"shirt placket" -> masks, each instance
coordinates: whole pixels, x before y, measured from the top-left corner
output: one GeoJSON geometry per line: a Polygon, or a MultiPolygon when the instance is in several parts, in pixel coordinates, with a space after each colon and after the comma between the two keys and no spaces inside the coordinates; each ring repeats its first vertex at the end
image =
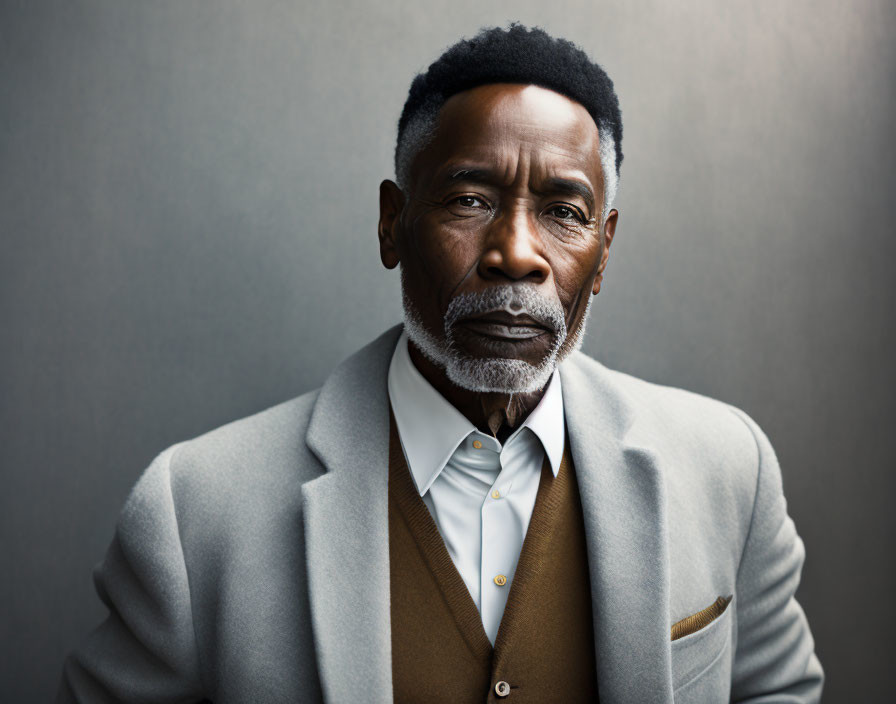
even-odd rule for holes
{"type": "MultiPolygon", "coordinates": [[[[510,480],[502,465],[496,479],[483,501],[481,512],[482,528],[480,587],[482,621],[489,639],[494,643],[506,603],[511,581],[507,531],[512,524],[512,516],[508,515],[510,508],[504,494],[509,490],[510,480]]],[[[500,446],[492,439],[493,446],[489,446],[491,451],[496,453],[501,464],[500,446]]]]}

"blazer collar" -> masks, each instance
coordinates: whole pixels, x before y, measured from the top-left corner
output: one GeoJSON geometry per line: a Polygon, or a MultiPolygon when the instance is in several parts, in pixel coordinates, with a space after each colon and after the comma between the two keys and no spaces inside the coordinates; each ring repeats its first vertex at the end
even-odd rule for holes
{"type": "MultiPolygon", "coordinates": [[[[390,702],[392,698],[388,515],[388,457],[389,423],[387,377],[389,364],[402,328],[399,324],[341,364],[322,386],[306,434],[306,443],[326,468],[325,474],[302,485],[308,583],[312,622],[322,688],[326,701],[390,702]]],[[[579,352],[560,365],[567,430],[581,496],[589,559],[600,696],[607,701],[672,702],[666,503],[661,476],[646,434],[640,436],[637,421],[616,380],[619,376],[579,352]]]]}

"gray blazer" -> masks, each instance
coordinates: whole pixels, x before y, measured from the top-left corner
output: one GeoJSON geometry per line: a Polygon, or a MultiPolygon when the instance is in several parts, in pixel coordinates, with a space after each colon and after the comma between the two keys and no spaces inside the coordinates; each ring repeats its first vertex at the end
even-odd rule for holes
{"type": "MultiPolygon", "coordinates": [[[[111,614],[66,661],[58,702],[192,702],[207,699],[219,704],[293,702],[392,702],[387,507],[388,408],[387,367],[401,327],[395,327],[340,365],[322,388],[164,451],[147,469],[127,500],[106,558],[95,572],[96,587],[111,614]]],[[[823,676],[806,619],[795,598],[805,551],[786,510],[779,468],[769,441],[749,417],[735,408],[685,391],[659,386],[611,370],[578,352],[560,366],[569,441],[579,481],[589,555],[599,687],[602,702],[818,702],[823,676]],[[734,596],[723,614],[692,634],[671,642],[670,625],[712,604],[720,596],[734,596]]],[[[558,695],[562,699],[562,673],[558,673],[558,695]]]]}

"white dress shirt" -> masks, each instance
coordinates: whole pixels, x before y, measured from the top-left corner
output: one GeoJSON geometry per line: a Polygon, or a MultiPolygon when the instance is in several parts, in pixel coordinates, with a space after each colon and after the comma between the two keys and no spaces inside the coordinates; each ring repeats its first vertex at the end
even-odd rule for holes
{"type": "Polygon", "coordinates": [[[556,477],[562,458],[565,437],[562,393],[559,373],[554,373],[539,404],[503,444],[493,436],[482,433],[423,377],[410,359],[407,336],[403,332],[393,355],[388,374],[388,391],[403,451],[417,490],[430,511],[452,559],[480,613],[487,638],[494,644],[535,502],[545,453],[556,477]]]}

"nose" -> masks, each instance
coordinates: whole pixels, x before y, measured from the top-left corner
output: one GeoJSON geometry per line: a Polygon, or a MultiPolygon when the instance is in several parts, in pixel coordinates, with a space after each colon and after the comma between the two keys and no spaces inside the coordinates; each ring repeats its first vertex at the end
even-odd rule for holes
{"type": "Polygon", "coordinates": [[[543,255],[541,241],[535,225],[531,221],[529,213],[522,209],[500,216],[494,220],[485,235],[484,250],[478,265],[479,273],[483,278],[490,280],[499,280],[524,281],[536,284],[544,283],[549,277],[551,272],[550,265],[543,255]]]}

